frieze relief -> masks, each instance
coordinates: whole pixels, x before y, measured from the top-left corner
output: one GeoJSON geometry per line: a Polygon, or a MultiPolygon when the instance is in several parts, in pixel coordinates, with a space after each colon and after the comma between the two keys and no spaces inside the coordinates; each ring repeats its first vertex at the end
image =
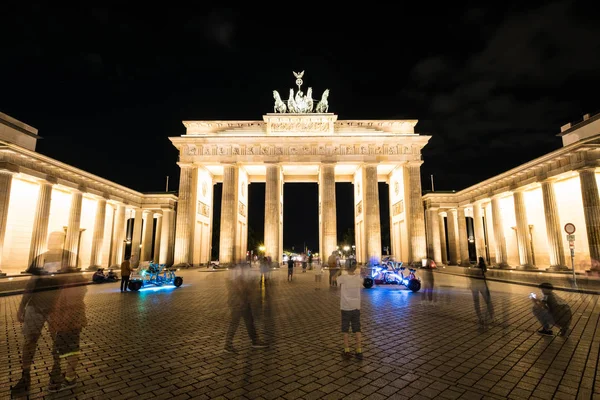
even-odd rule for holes
{"type": "Polygon", "coordinates": [[[330,129],[330,122],[300,121],[294,121],[292,122],[271,122],[270,127],[271,132],[328,132],[330,129]]]}
{"type": "Polygon", "coordinates": [[[404,201],[402,200],[399,201],[393,204],[392,208],[392,212],[393,216],[395,216],[400,214],[404,212],[404,201]]]}
{"type": "Polygon", "coordinates": [[[287,146],[254,144],[244,145],[212,145],[208,144],[202,145],[188,144],[183,146],[183,154],[189,156],[254,156],[258,155],[267,156],[274,156],[290,155],[294,156],[303,155],[334,155],[338,156],[351,155],[418,155],[420,151],[419,147],[400,146],[400,151],[397,145],[369,145],[365,144],[319,145],[308,145],[292,144],[287,146]]]}
{"type": "Polygon", "coordinates": [[[356,206],[356,216],[359,216],[362,212],[362,201],[360,201],[356,206]]]}
{"type": "Polygon", "coordinates": [[[246,205],[240,201],[238,206],[239,214],[244,217],[246,217],[246,205]]]}
{"type": "Polygon", "coordinates": [[[206,204],[198,200],[197,213],[202,215],[206,217],[209,217],[209,206],[206,204]]]}

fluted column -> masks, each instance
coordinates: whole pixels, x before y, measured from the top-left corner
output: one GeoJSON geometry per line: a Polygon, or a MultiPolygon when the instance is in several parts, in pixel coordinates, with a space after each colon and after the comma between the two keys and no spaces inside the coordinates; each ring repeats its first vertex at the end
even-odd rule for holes
{"type": "Polygon", "coordinates": [[[45,181],[40,183],[39,193],[35,213],[31,240],[29,260],[29,265],[35,268],[39,268],[43,266],[43,260],[37,257],[46,251],[48,232],[48,227],[52,189],[52,183],[45,181]]]}
{"type": "Polygon", "coordinates": [[[473,206],[473,220],[476,252],[477,260],[481,257],[485,260],[486,259],[485,244],[483,217],[482,209],[480,203],[474,203],[473,206]]]}
{"type": "Polygon", "coordinates": [[[370,164],[364,166],[364,183],[365,202],[364,207],[366,243],[366,254],[369,260],[381,260],[381,232],[380,215],[377,172],[377,164],[370,164]]]}
{"type": "Polygon", "coordinates": [[[126,221],[125,217],[126,207],[122,204],[118,204],[116,207],[114,219],[113,229],[112,236],[112,247],[110,264],[111,266],[120,265],[124,258],[124,244],[126,232],[126,221]]]}
{"type": "Polygon", "coordinates": [[[335,188],[335,179],[334,164],[328,164],[322,163],[320,166],[320,182],[321,187],[319,191],[321,197],[320,202],[321,206],[322,224],[322,235],[321,242],[323,246],[320,252],[324,261],[337,247],[336,203],[335,188]]]}
{"type": "Polygon", "coordinates": [[[11,189],[12,183],[12,172],[5,170],[0,170],[0,274],[2,271],[2,262],[3,246],[5,238],[6,229],[8,216],[8,211],[10,200],[11,189]]]}
{"type": "Polygon", "coordinates": [[[220,234],[219,260],[221,264],[235,263],[236,231],[238,221],[237,214],[238,190],[238,166],[228,165],[224,167],[221,211],[220,234]]]}
{"type": "Polygon", "coordinates": [[[431,231],[433,251],[432,259],[437,263],[441,263],[442,260],[441,255],[442,254],[440,232],[438,212],[439,208],[432,208],[428,211],[430,211],[429,217],[430,224],[429,228],[431,231]]]}
{"type": "Polygon", "coordinates": [[[66,266],[71,267],[77,267],[78,250],[80,230],[82,203],[82,191],[76,190],[72,192],[69,216],[64,248],[65,252],[65,258],[66,266]]]}
{"type": "MultiPolygon", "coordinates": [[[[427,253],[427,257],[433,259],[434,255],[433,256],[434,250],[432,220],[432,216],[434,215],[434,211],[430,208],[426,208],[425,211],[426,238],[427,247],[426,248],[427,253]]],[[[437,215],[435,219],[437,220],[437,215]]]]}
{"type": "Polygon", "coordinates": [[[559,216],[556,201],[553,182],[549,181],[543,181],[541,184],[544,210],[550,262],[550,267],[554,269],[563,269],[567,268],[562,239],[559,216]]]}
{"type": "Polygon", "coordinates": [[[507,252],[504,231],[502,215],[500,205],[500,198],[496,197],[493,197],[491,202],[492,206],[492,215],[494,235],[496,259],[496,264],[501,267],[507,267],[507,252]]]}
{"type": "Polygon", "coordinates": [[[279,248],[280,242],[280,201],[281,179],[281,167],[278,165],[267,165],[266,172],[265,199],[264,239],[265,251],[265,256],[271,256],[273,263],[279,262],[283,249],[279,248]]]}
{"type": "Polygon", "coordinates": [[[426,239],[425,230],[424,211],[422,201],[421,179],[420,172],[420,163],[409,164],[404,167],[405,172],[404,177],[406,204],[408,213],[408,231],[410,247],[410,253],[409,262],[416,262],[420,264],[422,259],[426,257],[426,239]]]}
{"type": "Polygon", "coordinates": [[[448,264],[453,265],[458,265],[459,247],[458,238],[457,213],[457,209],[451,209],[447,211],[448,237],[448,248],[449,252],[448,257],[448,264]]]}
{"type": "Polygon", "coordinates": [[[141,252],[141,261],[148,261],[152,260],[152,248],[153,226],[154,220],[153,216],[153,212],[149,210],[144,210],[143,215],[144,222],[143,231],[143,238],[141,252]]]}
{"type": "Polygon", "coordinates": [[[444,218],[447,216],[447,212],[441,212],[438,214],[439,222],[439,234],[440,240],[441,260],[443,265],[448,265],[448,258],[446,240],[446,230],[444,218]]]}
{"type": "Polygon", "coordinates": [[[580,184],[583,203],[584,219],[585,219],[587,236],[589,248],[589,252],[591,260],[592,270],[598,270],[599,268],[595,266],[600,262],[600,200],[596,178],[595,168],[587,168],[579,170],[580,184]]]}
{"type": "Polygon", "coordinates": [[[94,227],[91,250],[90,261],[90,266],[100,266],[102,257],[102,251],[104,239],[104,234],[106,211],[106,205],[107,201],[103,198],[98,200],[96,210],[94,227]]]}
{"type": "Polygon", "coordinates": [[[163,217],[161,213],[157,213],[156,215],[157,219],[156,229],[154,243],[154,251],[152,259],[156,262],[160,263],[161,243],[162,237],[161,237],[163,217]]]}
{"type": "Polygon", "coordinates": [[[460,260],[460,266],[470,266],[469,252],[468,245],[468,235],[466,223],[465,207],[459,207],[457,213],[458,241],[460,260]]]}
{"type": "Polygon", "coordinates": [[[159,259],[159,263],[169,265],[173,263],[173,242],[174,234],[173,236],[174,218],[174,211],[169,209],[163,209],[163,225],[161,229],[160,255],[159,259]]]}
{"type": "Polygon", "coordinates": [[[137,208],[135,211],[135,215],[133,223],[132,243],[131,248],[131,263],[133,267],[138,267],[141,260],[141,243],[143,223],[143,209],[137,208]]]}
{"type": "Polygon", "coordinates": [[[529,240],[529,230],[527,216],[527,212],[525,202],[524,193],[520,190],[513,192],[513,197],[517,231],[517,240],[520,264],[526,268],[533,268],[533,256],[529,240]]]}
{"type": "Polygon", "coordinates": [[[178,195],[177,211],[175,233],[174,264],[189,264],[191,232],[191,223],[190,214],[192,194],[191,192],[193,169],[192,165],[180,164],[180,179],[178,195]]]}

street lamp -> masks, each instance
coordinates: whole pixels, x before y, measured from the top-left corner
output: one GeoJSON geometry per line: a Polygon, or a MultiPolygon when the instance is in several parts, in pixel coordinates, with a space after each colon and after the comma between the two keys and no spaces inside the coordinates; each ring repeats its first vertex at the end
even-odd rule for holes
{"type": "Polygon", "coordinates": [[[267,248],[263,245],[262,245],[260,246],[259,247],[259,251],[264,253],[266,249],[267,248]]]}
{"type": "Polygon", "coordinates": [[[348,252],[350,248],[348,245],[345,245],[343,249],[344,249],[345,252],[348,252]]]}

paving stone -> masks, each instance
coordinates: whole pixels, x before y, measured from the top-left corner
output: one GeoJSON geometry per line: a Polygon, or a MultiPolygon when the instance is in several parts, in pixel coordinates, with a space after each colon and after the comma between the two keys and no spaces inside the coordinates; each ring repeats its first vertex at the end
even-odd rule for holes
{"type": "MultiPolygon", "coordinates": [[[[312,272],[297,275],[292,285],[280,278],[280,271],[273,271],[273,281],[254,297],[250,303],[259,335],[269,341],[269,349],[253,350],[243,322],[239,324],[233,343],[239,352],[232,354],[223,351],[230,315],[227,303],[226,272],[204,273],[191,269],[182,272],[185,284],[181,288],[120,294],[116,284],[88,286],[85,300],[88,325],[82,332],[79,375],[80,386],[51,398],[106,399],[150,398],[297,399],[361,399],[398,398],[427,399],[570,398],[599,395],[600,381],[595,372],[600,348],[594,336],[600,317],[600,306],[596,295],[559,292],[573,310],[573,331],[569,339],[540,337],[535,331],[539,328],[527,298],[530,287],[489,282],[498,321],[484,330],[478,330],[468,278],[436,274],[437,306],[421,306],[419,296],[399,287],[377,286],[363,292],[362,320],[364,360],[342,360],[339,353],[342,346],[339,328],[339,289],[324,285],[316,291],[312,272]],[[443,334],[431,334],[445,326],[443,334]]],[[[21,299],[19,295],[0,297],[0,308],[3,314],[0,352],[0,398],[8,398],[8,388],[20,378],[21,326],[15,315],[21,299]]],[[[48,374],[52,366],[52,339],[46,327],[41,335],[32,372],[33,383],[30,398],[47,397],[48,374]]]]}

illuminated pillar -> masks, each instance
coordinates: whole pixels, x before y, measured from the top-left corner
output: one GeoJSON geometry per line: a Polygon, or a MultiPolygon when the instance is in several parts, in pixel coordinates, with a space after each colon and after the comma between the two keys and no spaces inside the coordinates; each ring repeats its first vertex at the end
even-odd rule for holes
{"type": "Polygon", "coordinates": [[[503,267],[507,267],[507,253],[505,237],[501,210],[500,205],[500,197],[493,197],[491,202],[492,206],[492,216],[493,224],[494,238],[496,249],[496,262],[498,266],[503,267]]]}
{"type": "Polygon", "coordinates": [[[132,236],[131,255],[131,265],[134,267],[138,267],[141,260],[141,243],[143,219],[143,209],[137,208],[135,211],[135,215],[133,223],[134,224],[132,236]]]}
{"type": "Polygon", "coordinates": [[[447,213],[448,235],[448,248],[449,252],[448,257],[448,264],[453,265],[458,265],[459,248],[458,237],[457,214],[457,209],[450,209],[447,213]]]}
{"type": "Polygon", "coordinates": [[[96,267],[100,265],[102,257],[102,250],[104,239],[104,232],[106,212],[106,199],[98,199],[97,203],[92,243],[90,259],[90,266],[96,267]]]}
{"type": "Polygon", "coordinates": [[[417,262],[420,266],[422,258],[426,258],[426,239],[425,230],[424,211],[422,201],[421,179],[420,172],[420,165],[422,161],[405,165],[404,170],[405,200],[408,222],[407,220],[409,245],[409,262],[417,262]]]}
{"type": "Polygon", "coordinates": [[[439,235],[440,239],[441,261],[443,265],[448,265],[448,258],[446,240],[446,235],[445,222],[444,218],[447,216],[447,212],[441,212],[438,214],[439,222],[439,235]]]}
{"type": "Polygon", "coordinates": [[[321,242],[323,247],[320,251],[321,253],[321,258],[324,262],[337,248],[336,206],[335,185],[335,177],[334,164],[321,163],[320,168],[319,184],[320,186],[319,191],[320,199],[322,222],[321,242]]]}
{"type": "Polygon", "coordinates": [[[430,208],[429,211],[429,217],[428,219],[429,223],[428,230],[431,231],[432,247],[432,256],[433,260],[437,263],[442,263],[442,255],[441,243],[440,230],[439,223],[438,208],[430,208]]]}
{"type": "Polygon", "coordinates": [[[191,192],[193,169],[192,165],[180,164],[181,171],[180,172],[179,197],[178,197],[175,235],[174,264],[190,264],[190,256],[191,224],[190,213],[192,197],[193,197],[191,192]]]}
{"type": "Polygon", "coordinates": [[[587,236],[591,261],[591,270],[600,270],[598,266],[600,262],[600,200],[596,178],[595,168],[585,168],[578,171],[580,179],[580,184],[583,203],[584,219],[585,219],[587,236]]]}
{"type": "Polygon", "coordinates": [[[434,254],[433,256],[434,250],[433,235],[432,220],[432,216],[434,213],[432,209],[426,207],[425,212],[426,235],[427,251],[427,257],[433,259],[434,259],[434,254]]]}
{"type": "Polygon", "coordinates": [[[37,256],[46,251],[47,242],[49,217],[51,201],[52,187],[52,182],[44,181],[40,183],[39,192],[34,219],[31,241],[30,248],[29,265],[35,268],[39,268],[43,266],[43,259],[37,256]]]}
{"type": "Polygon", "coordinates": [[[377,171],[377,164],[369,164],[364,166],[363,172],[364,180],[364,189],[365,199],[364,210],[366,237],[366,253],[369,260],[381,260],[381,235],[380,216],[377,171]]]}
{"type": "Polygon", "coordinates": [[[281,166],[268,164],[266,170],[265,202],[264,238],[265,252],[265,256],[271,256],[273,264],[278,264],[283,253],[283,249],[279,247],[280,243],[280,218],[281,212],[280,208],[281,188],[281,166]]]}
{"type": "Polygon", "coordinates": [[[174,237],[173,233],[174,219],[174,211],[170,209],[163,209],[163,225],[161,229],[160,254],[159,263],[164,264],[171,265],[173,262],[173,247],[174,237]]]}
{"type": "Polygon", "coordinates": [[[163,216],[161,212],[156,214],[157,220],[156,229],[154,243],[154,251],[152,259],[153,258],[154,262],[159,263],[160,263],[161,241],[162,237],[161,236],[163,216]]]}
{"type": "Polygon", "coordinates": [[[141,252],[141,261],[152,261],[152,242],[154,223],[153,212],[149,210],[144,210],[143,215],[144,222],[142,238],[143,238],[141,252]]]}
{"type": "Polygon", "coordinates": [[[222,265],[229,264],[236,262],[235,258],[236,254],[236,236],[238,220],[237,214],[238,212],[238,189],[239,167],[232,165],[224,165],[222,196],[220,234],[219,260],[222,265]]]}
{"type": "Polygon", "coordinates": [[[82,192],[78,190],[74,190],[72,193],[68,224],[67,229],[64,248],[65,252],[64,256],[67,267],[73,268],[77,266],[78,250],[80,229],[82,202],[82,192]]]}
{"type": "Polygon", "coordinates": [[[556,269],[566,269],[566,262],[563,245],[558,210],[555,197],[554,186],[551,181],[543,181],[541,184],[544,209],[547,238],[549,250],[550,267],[556,269]]]}
{"type": "Polygon", "coordinates": [[[470,266],[470,263],[468,247],[468,235],[466,223],[465,207],[459,207],[457,213],[458,243],[460,258],[460,266],[470,266]]]}
{"type": "Polygon", "coordinates": [[[527,213],[523,191],[519,190],[513,192],[513,197],[516,221],[517,233],[517,240],[520,264],[524,267],[528,269],[534,268],[533,263],[533,256],[529,240],[529,230],[527,217],[527,213]]]}
{"type": "Polygon", "coordinates": [[[10,196],[12,183],[12,172],[5,170],[0,170],[0,275],[2,272],[2,260],[3,246],[5,237],[7,221],[8,217],[8,209],[10,200],[10,196]]]}
{"type": "Polygon", "coordinates": [[[477,261],[481,256],[484,260],[486,259],[485,244],[484,230],[482,210],[480,202],[473,204],[473,221],[474,228],[475,242],[477,261]]]}
{"type": "Polygon", "coordinates": [[[124,258],[123,252],[124,252],[125,229],[126,229],[125,221],[125,217],[126,207],[122,204],[118,204],[115,211],[113,228],[112,237],[112,248],[110,260],[110,266],[120,265],[124,258]]]}

